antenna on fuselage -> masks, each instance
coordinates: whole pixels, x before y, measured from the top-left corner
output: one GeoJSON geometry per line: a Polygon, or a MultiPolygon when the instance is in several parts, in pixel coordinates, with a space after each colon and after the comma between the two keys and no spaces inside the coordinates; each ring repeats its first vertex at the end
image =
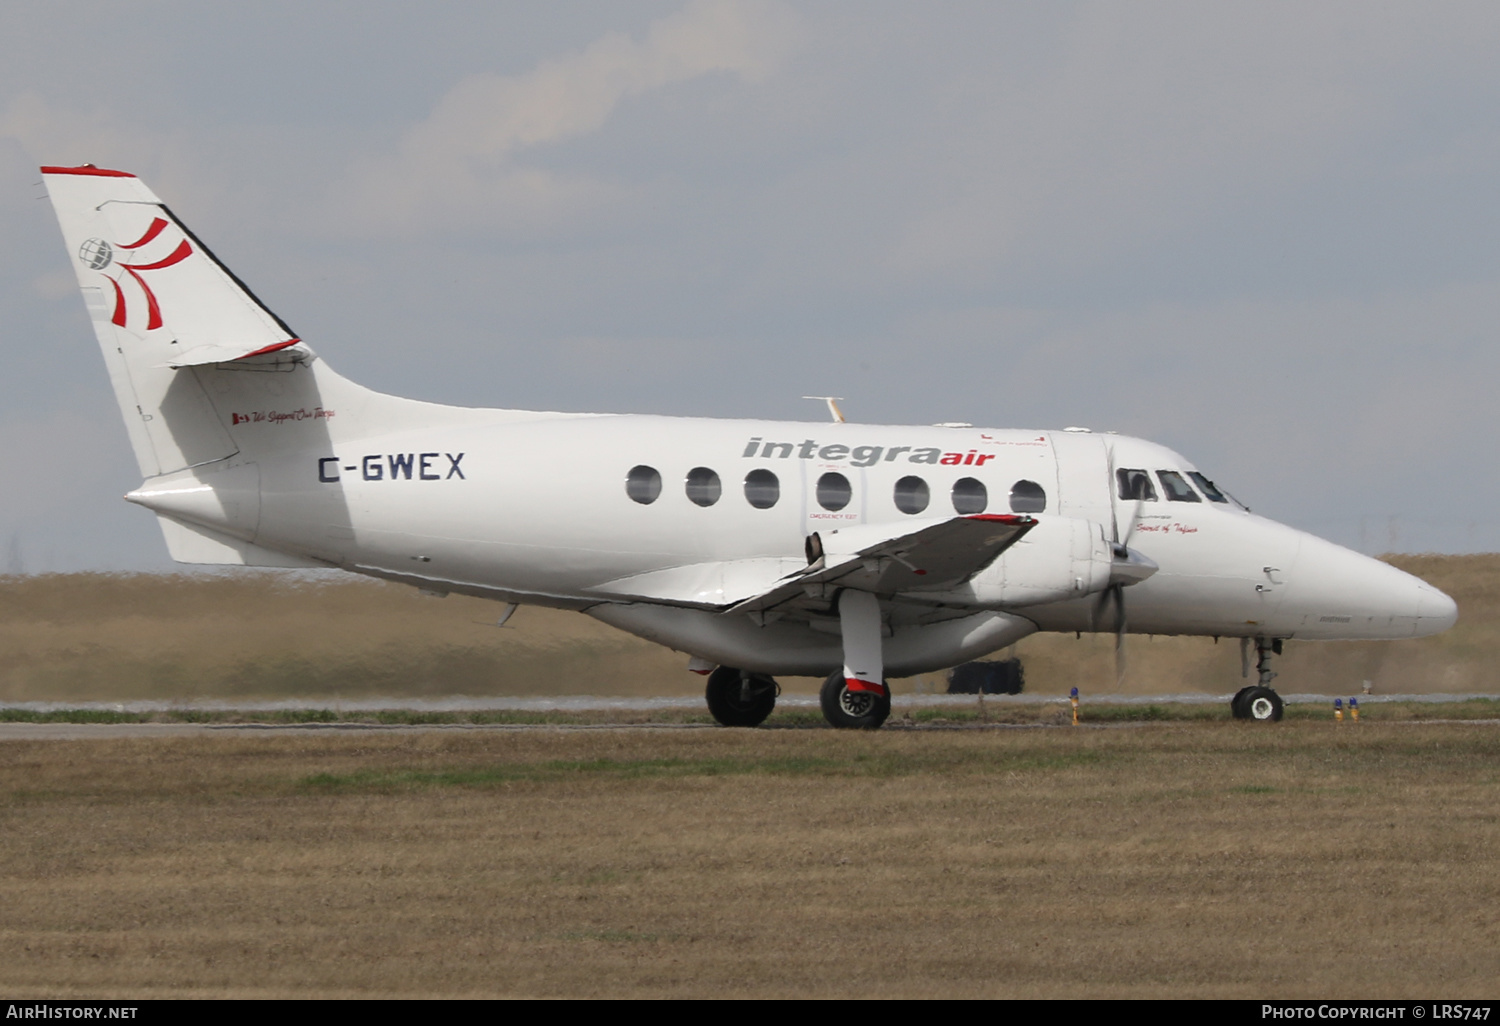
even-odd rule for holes
{"type": "Polygon", "coordinates": [[[822,401],[826,403],[831,416],[834,422],[841,423],[845,423],[845,417],[836,402],[843,401],[845,397],[820,396],[803,396],[802,399],[811,400],[822,401]]]}

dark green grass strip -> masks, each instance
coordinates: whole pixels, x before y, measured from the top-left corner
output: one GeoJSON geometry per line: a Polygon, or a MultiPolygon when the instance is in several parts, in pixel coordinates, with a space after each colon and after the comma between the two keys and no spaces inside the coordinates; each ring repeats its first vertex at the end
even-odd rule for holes
{"type": "Polygon", "coordinates": [[[345,773],[319,773],[302,778],[297,784],[304,789],[319,791],[375,790],[380,791],[454,787],[483,788],[518,782],[577,780],[627,780],[755,775],[790,776],[889,777],[936,771],[950,772],[965,768],[980,772],[1055,771],[1107,761],[1111,756],[1092,751],[1047,753],[970,753],[959,759],[911,757],[861,751],[847,757],[791,756],[560,760],[531,763],[502,763],[462,769],[375,768],[345,773]]]}

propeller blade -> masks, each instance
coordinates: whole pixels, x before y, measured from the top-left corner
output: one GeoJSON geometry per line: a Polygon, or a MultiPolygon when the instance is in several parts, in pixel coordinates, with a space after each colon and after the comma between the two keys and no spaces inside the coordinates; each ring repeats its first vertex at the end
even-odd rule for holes
{"type": "Polygon", "coordinates": [[[1122,686],[1125,675],[1127,662],[1125,647],[1125,636],[1127,629],[1127,621],[1124,592],[1124,584],[1113,584],[1103,590],[1094,606],[1092,618],[1094,628],[1097,633],[1107,621],[1106,612],[1109,605],[1114,604],[1113,622],[1109,629],[1114,635],[1116,690],[1122,686]]]}
{"type": "Polygon", "coordinates": [[[1123,684],[1126,672],[1126,649],[1125,645],[1126,623],[1125,603],[1123,585],[1116,585],[1117,615],[1115,637],[1115,664],[1116,674],[1115,689],[1119,690],[1123,684]]]}
{"type": "Polygon", "coordinates": [[[1123,538],[1119,538],[1119,544],[1127,547],[1139,522],[1143,506],[1143,499],[1137,498],[1134,503],[1130,518],[1123,538]]]}

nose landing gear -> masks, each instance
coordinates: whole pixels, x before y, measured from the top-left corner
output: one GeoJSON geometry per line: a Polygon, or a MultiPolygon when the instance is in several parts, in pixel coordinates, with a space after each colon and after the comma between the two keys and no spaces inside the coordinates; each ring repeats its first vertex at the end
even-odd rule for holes
{"type": "MultiPolygon", "coordinates": [[[[1258,637],[1253,640],[1257,655],[1256,667],[1258,674],[1258,684],[1239,689],[1231,701],[1231,708],[1234,718],[1268,722],[1280,721],[1283,717],[1284,707],[1281,698],[1268,684],[1278,675],[1270,669],[1272,653],[1280,655],[1283,645],[1282,639],[1269,639],[1258,637]]],[[[1248,660],[1250,639],[1242,639],[1242,651],[1244,659],[1244,675],[1248,676],[1249,664],[1248,660]]]]}

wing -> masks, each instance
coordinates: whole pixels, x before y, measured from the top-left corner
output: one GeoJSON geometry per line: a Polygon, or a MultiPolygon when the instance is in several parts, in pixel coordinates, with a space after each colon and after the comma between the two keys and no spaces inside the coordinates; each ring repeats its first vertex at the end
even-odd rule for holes
{"type": "Polygon", "coordinates": [[[815,535],[817,548],[828,550],[812,562],[775,558],[716,562],[676,567],[614,580],[590,589],[609,599],[641,601],[721,612],[746,612],[762,620],[763,614],[784,615],[799,606],[822,607],[838,588],[852,588],[883,594],[951,589],[985,568],[1036,524],[1033,517],[1010,514],[982,514],[931,521],[919,529],[891,537],[887,526],[846,530],[824,541],[815,535]]]}
{"type": "Polygon", "coordinates": [[[769,613],[785,613],[808,601],[820,605],[839,587],[890,595],[906,592],[948,590],[977,575],[1036,525],[1035,517],[1015,514],[977,514],[939,521],[916,531],[864,545],[851,554],[827,554],[804,569],[783,579],[770,589],[733,605],[728,611],[751,613],[762,619],[769,613]]]}

